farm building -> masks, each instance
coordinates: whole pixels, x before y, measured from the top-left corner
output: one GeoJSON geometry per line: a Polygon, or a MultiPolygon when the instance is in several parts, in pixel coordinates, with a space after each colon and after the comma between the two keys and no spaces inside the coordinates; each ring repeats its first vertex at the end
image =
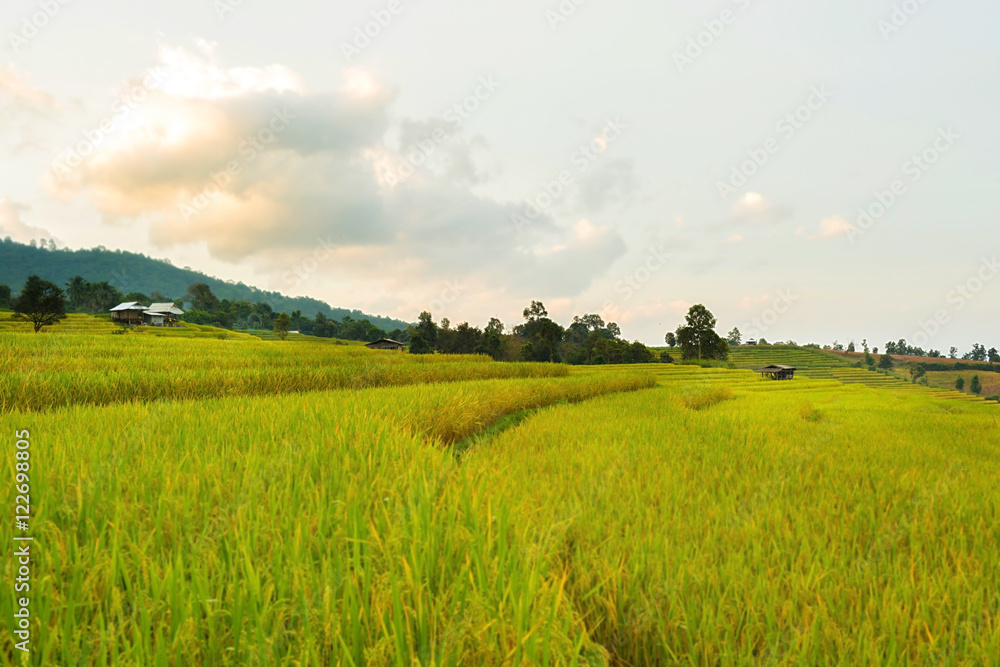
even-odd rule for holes
{"type": "Polygon", "coordinates": [[[137,302],[124,302],[111,309],[111,320],[114,322],[136,325],[141,324],[143,320],[143,316],[147,308],[137,302]]]}
{"type": "Polygon", "coordinates": [[[791,366],[773,364],[756,371],[764,377],[769,377],[773,380],[792,380],[797,369],[791,366]]]}
{"type": "Polygon", "coordinates": [[[178,318],[184,314],[184,311],[177,307],[172,303],[153,303],[143,314],[144,324],[151,326],[172,326],[176,323],[178,318]]]}
{"type": "Polygon", "coordinates": [[[370,349],[387,350],[402,351],[404,348],[404,344],[390,339],[384,338],[367,344],[366,347],[370,349]]]}

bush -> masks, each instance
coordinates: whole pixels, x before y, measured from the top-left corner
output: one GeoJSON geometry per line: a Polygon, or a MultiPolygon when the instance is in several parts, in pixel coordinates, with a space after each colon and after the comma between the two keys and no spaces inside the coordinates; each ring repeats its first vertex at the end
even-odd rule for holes
{"type": "Polygon", "coordinates": [[[734,395],[731,389],[727,386],[713,386],[708,388],[691,391],[682,396],[682,401],[685,406],[692,410],[702,410],[727,400],[733,399],[734,395]]]}

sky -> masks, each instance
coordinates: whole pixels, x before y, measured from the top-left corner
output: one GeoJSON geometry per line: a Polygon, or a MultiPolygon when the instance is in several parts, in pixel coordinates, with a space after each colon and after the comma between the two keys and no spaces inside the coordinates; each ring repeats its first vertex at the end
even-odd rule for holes
{"type": "Polygon", "coordinates": [[[737,326],[746,338],[817,343],[906,340],[929,349],[1000,345],[1000,230],[992,185],[1000,174],[1000,45],[995,38],[1000,5],[982,0],[947,5],[939,0],[844,0],[822,3],[793,0],[395,0],[353,1],[177,0],[145,4],[122,0],[4,0],[0,22],[0,234],[22,242],[46,237],[67,248],[102,246],[140,252],[224,278],[414,322],[420,311],[482,326],[493,315],[513,326],[531,300],[542,300],[557,322],[590,312],[619,323],[625,337],[657,345],[696,302],[714,311],[722,334],[737,326]]]}

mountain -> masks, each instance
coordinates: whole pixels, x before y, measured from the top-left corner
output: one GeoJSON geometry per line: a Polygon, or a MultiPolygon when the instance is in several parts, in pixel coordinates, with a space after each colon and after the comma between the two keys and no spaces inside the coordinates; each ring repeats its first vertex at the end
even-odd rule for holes
{"type": "Polygon", "coordinates": [[[370,315],[360,311],[333,307],[325,302],[307,297],[290,297],[243,284],[225,281],[190,269],[174,267],[168,260],[154,259],[141,254],[117,250],[108,250],[102,246],[92,249],[43,249],[7,240],[0,241],[0,284],[7,284],[16,293],[30,275],[37,275],[62,287],[73,277],[79,275],[89,282],[108,282],[124,294],[139,292],[147,294],[158,291],[170,298],[178,298],[186,294],[189,286],[194,283],[206,283],[219,299],[239,300],[244,299],[253,303],[266,302],[277,312],[292,312],[299,309],[306,317],[313,318],[318,311],[337,321],[347,314],[356,320],[368,319],[376,326],[387,331],[406,328],[407,323],[397,319],[370,315]]]}

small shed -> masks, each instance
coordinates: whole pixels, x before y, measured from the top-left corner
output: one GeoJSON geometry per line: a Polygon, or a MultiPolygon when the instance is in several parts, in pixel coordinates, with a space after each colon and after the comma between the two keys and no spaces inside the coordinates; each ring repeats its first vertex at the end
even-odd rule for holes
{"type": "Polygon", "coordinates": [[[178,318],[184,314],[183,310],[168,302],[169,303],[155,303],[150,306],[144,314],[144,320],[147,325],[156,326],[172,326],[177,322],[178,318]]]}
{"type": "Polygon", "coordinates": [[[754,339],[750,339],[745,342],[745,345],[750,346],[757,346],[758,342],[754,339]]]}
{"type": "Polygon", "coordinates": [[[163,326],[167,319],[167,315],[163,313],[148,310],[143,313],[143,321],[146,326],[163,326]]]}
{"type": "Polygon", "coordinates": [[[110,310],[112,322],[134,325],[141,324],[143,320],[143,315],[147,308],[137,302],[124,302],[115,307],[110,310]]]}
{"type": "Polygon", "coordinates": [[[791,366],[773,364],[757,370],[757,373],[761,374],[764,377],[768,377],[773,380],[792,380],[797,369],[791,366]]]}
{"type": "Polygon", "coordinates": [[[404,344],[387,338],[385,338],[366,344],[366,347],[370,349],[402,351],[404,348],[404,344]]]}

